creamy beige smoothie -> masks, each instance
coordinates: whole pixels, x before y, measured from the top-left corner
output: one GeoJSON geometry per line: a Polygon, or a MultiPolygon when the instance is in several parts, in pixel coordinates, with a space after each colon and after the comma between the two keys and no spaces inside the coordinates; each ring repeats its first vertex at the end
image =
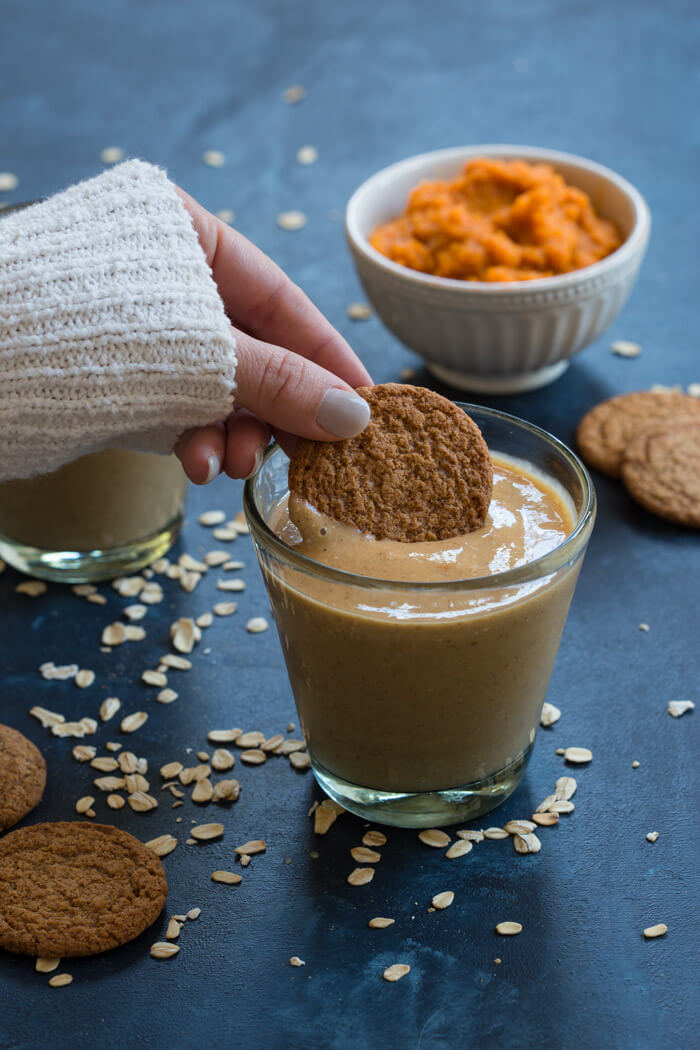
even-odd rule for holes
{"type": "Polygon", "coordinates": [[[0,483],[0,534],[19,543],[41,549],[88,551],[101,548],[122,547],[141,540],[167,527],[182,511],[186,488],[186,477],[176,457],[116,450],[108,450],[80,458],[51,473],[28,479],[0,483]]]}
{"type": "Polygon", "coordinates": [[[493,496],[485,526],[469,535],[441,542],[407,543],[373,539],[352,528],[324,518],[306,504],[284,501],[270,521],[270,528],[291,548],[326,566],[389,583],[358,587],[351,577],[330,579],[290,568],[283,571],[263,567],[292,686],[308,747],[315,763],[338,779],[385,792],[439,792],[485,780],[524,757],[532,744],[580,565],[579,557],[552,573],[504,586],[489,587],[488,577],[527,565],[558,547],[574,529],[574,509],[565,491],[526,463],[495,454],[493,496]],[[472,589],[456,582],[482,578],[472,589]]]}

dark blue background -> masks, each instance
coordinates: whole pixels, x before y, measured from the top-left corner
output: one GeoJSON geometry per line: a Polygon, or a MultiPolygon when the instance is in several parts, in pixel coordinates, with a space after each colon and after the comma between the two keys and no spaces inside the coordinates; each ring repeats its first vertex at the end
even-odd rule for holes
{"type": "MultiPolygon", "coordinates": [[[[362,824],[348,815],[316,842],[305,814],[318,790],[281,760],[238,771],[244,787],[221,842],[194,849],[183,844],[165,861],[170,883],[169,913],[201,905],[202,917],[182,931],[180,956],[168,963],[150,960],[147,946],[164,935],[165,918],[132,945],[93,960],[69,961],[74,985],[53,991],[25,958],[0,957],[0,1048],[132,1047],[353,1048],[673,1048],[692,1045],[698,1033],[691,965],[697,928],[697,830],[691,773],[697,714],[675,721],[665,713],[669,699],[697,698],[697,536],[655,520],[632,503],[619,485],[597,476],[600,513],[548,696],[564,711],[559,725],[541,733],[525,782],[492,822],[528,815],[564,771],[556,746],[591,746],[595,761],[579,771],[575,813],[543,833],[539,856],[516,857],[509,842],[481,844],[465,859],[447,863],[408,832],[391,831],[372,885],[354,890],[344,883],[362,824]],[[210,871],[232,865],[234,845],[262,835],[270,845],[235,889],[210,884],[210,871]],[[413,972],[396,986],[381,981],[381,970],[395,960],[410,962],[413,972]],[[449,887],[457,896],[448,912],[427,914],[430,896],[449,887]],[[522,936],[508,940],[492,933],[503,918],[522,921],[522,936]],[[397,918],[389,931],[369,931],[365,923],[375,913],[397,918]],[[667,938],[645,943],[642,928],[667,922],[667,938]],[[292,953],[306,959],[305,969],[289,968],[292,953]],[[653,846],[643,836],[653,828],[661,833],[653,846]]],[[[45,195],[100,170],[99,150],[111,144],[166,166],[170,174],[211,209],[235,208],[237,227],[281,263],[348,337],[380,382],[418,362],[378,324],[347,321],[345,306],[361,296],[338,222],[328,218],[368,174],[412,153],[455,144],[504,141],[560,148],[594,158],[624,174],[645,194],[653,212],[653,239],[637,286],[621,318],[556,384],[540,392],[492,401],[571,440],[579,415],[602,397],[651,385],[700,381],[697,341],[698,5],[672,0],[549,2],[542,0],[314,3],[133,0],[5,0],[0,6],[0,166],[21,178],[8,203],[45,195]],[[292,235],[275,227],[276,213],[293,207],[309,214],[308,228],[292,235]],[[639,341],[644,353],[634,361],[614,357],[608,348],[614,337],[639,341]],[[302,169],[293,158],[304,143],[319,149],[319,163],[302,169]],[[221,171],[201,165],[203,150],[222,149],[229,161],[221,171]],[[308,97],[295,107],[280,101],[284,87],[303,83],[308,97]]],[[[166,649],[168,622],[216,601],[212,578],[191,597],[169,582],[164,603],[147,614],[147,641],[100,655],[98,635],[125,603],[108,589],[108,607],[89,606],[55,584],[38,601],[15,595],[16,573],[2,576],[2,717],[42,744],[49,765],[48,795],[30,819],[71,819],[74,801],[90,787],[89,770],[69,759],[70,742],[51,739],[26,712],[36,702],[76,717],[94,713],[104,695],[119,694],[126,710],[146,708],[151,720],[129,743],[157,765],[205,744],[205,729],[230,723],[275,732],[296,718],[275,633],[246,636],[244,619],[267,608],[249,539],[231,548],[247,562],[238,615],[212,626],[189,674],[169,676],[181,699],[168,708],[156,705],[138,677],[166,649]],[[78,662],[99,672],[90,691],[40,680],[36,667],[47,659],[78,662]]],[[[110,813],[99,798],[97,813],[145,839],[215,815],[161,805],[153,814],[110,813]]],[[[195,555],[212,546],[195,515],[206,507],[240,508],[240,486],[221,479],[207,491],[193,491],[183,545],[195,555]]],[[[99,731],[98,742],[120,737],[116,725],[99,731]]]]}

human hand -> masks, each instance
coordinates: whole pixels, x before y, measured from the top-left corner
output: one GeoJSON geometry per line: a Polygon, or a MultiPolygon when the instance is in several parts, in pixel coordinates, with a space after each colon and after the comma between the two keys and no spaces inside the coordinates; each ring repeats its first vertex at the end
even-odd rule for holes
{"type": "Polygon", "coordinates": [[[349,345],[305,295],[276,264],[238,232],[216,218],[182,190],[177,191],[193,219],[199,240],[233,326],[237,344],[235,407],[230,417],[218,424],[190,430],[181,436],[175,450],[190,480],[200,485],[210,481],[222,471],[234,478],[248,478],[257,468],[272,434],[290,454],[298,436],[322,440],[335,440],[354,436],[363,430],[369,420],[369,406],[352,388],[373,383],[370,376],[349,345]]]}

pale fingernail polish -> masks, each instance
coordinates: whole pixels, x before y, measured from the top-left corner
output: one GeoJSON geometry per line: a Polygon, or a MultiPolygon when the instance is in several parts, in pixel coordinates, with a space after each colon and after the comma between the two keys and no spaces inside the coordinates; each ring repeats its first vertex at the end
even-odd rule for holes
{"type": "Polygon", "coordinates": [[[210,453],[207,460],[208,464],[208,473],[204,483],[206,484],[210,482],[219,475],[221,468],[221,463],[217,453],[210,453]]]}
{"type": "Polygon", "coordinates": [[[261,465],[263,458],[265,449],[261,445],[256,449],[253,467],[249,473],[242,478],[242,480],[247,480],[255,475],[261,465]]]}
{"type": "Polygon", "coordinates": [[[317,424],[330,433],[341,438],[348,438],[356,436],[367,426],[370,418],[370,408],[367,402],[356,393],[339,388],[331,388],[326,393],[323,398],[317,414],[317,424]]]}

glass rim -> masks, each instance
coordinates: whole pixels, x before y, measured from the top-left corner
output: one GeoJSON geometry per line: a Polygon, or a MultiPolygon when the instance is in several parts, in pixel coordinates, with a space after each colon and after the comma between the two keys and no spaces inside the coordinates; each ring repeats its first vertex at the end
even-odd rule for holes
{"type": "Polygon", "coordinates": [[[579,551],[593,524],[596,508],[596,497],[592,479],[580,458],[559,439],[542,428],[503,411],[456,400],[456,405],[470,414],[476,412],[514,425],[548,444],[561,454],[580,482],[584,493],[584,505],[570,534],[549,552],[523,565],[500,572],[482,576],[446,581],[406,581],[367,576],[329,566],[295,550],[279,538],[265,521],[257,507],[254,495],[254,484],[270,459],[283,450],[275,441],[267,448],[260,467],[245,483],[243,496],[244,510],[253,535],[263,548],[269,548],[280,558],[305,573],[322,577],[331,582],[377,590],[395,590],[410,593],[469,591],[501,589],[540,579],[557,571],[568,563],[579,551]]]}

